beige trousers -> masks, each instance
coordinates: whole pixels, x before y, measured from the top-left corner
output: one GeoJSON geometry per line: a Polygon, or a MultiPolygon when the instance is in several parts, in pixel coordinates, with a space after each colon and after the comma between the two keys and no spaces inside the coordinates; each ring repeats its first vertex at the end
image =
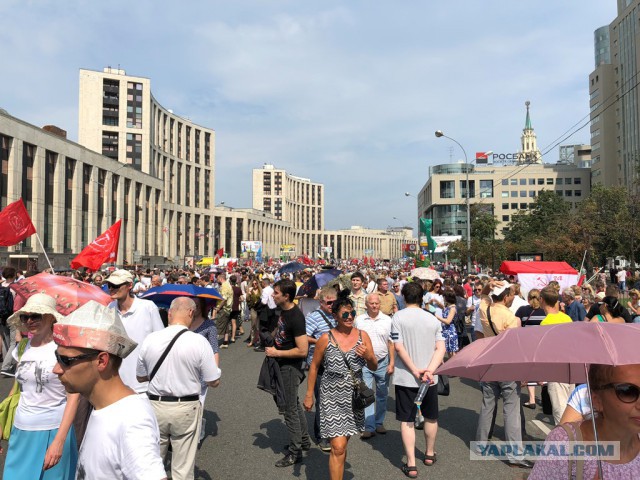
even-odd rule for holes
{"type": "Polygon", "coordinates": [[[158,422],[160,435],[160,455],[164,459],[168,451],[169,443],[171,443],[172,451],[171,471],[173,480],[194,480],[195,459],[199,438],[202,414],[202,403],[198,400],[187,402],[173,402],[151,401],[158,422]]]}
{"type": "Polygon", "coordinates": [[[558,425],[567,405],[568,399],[576,385],[553,382],[549,382],[547,386],[552,406],[553,416],[555,424],[558,425]]]}

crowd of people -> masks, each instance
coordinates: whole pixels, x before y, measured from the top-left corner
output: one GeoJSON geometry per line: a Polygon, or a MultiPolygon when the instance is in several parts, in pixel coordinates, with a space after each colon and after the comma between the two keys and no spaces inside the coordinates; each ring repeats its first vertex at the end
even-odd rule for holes
{"type": "MultiPolygon", "coordinates": [[[[302,286],[323,269],[319,266],[289,273],[279,273],[279,267],[238,267],[205,272],[186,269],[131,271],[122,269],[103,273],[67,272],[78,279],[96,285],[112,298],[108,307],[90,301],[65,318],[56,311],[55,300],[43,292],[21,302],[16,297],[2,321],[4,375],[14,375],[21,394],[7,450],[5,478],[165,478],[170,456],[171,479],[193,479],[197,447],[204,431],[203,408],[207,390],[221,384],[220,352],[239,341],[265,357],[258,384],[272,394],[288,432],[289,444],[274,466],[284,468],[300,463],[314,442],[328,457],[330,479],[343,479],[349,439],[357,436],[363,441],[388,433],[385,424],[390,384],[394,385],[395,411],[406,456],[400,471],[409,478],[418,477],[417,456],[427,468],[437,462],[436,443],[438,428],[438,367],[475,340],[497,336],[511,328],[539,328],[560,323],[581,322],[640,323],[640,292],[631,288],[627,304],[622,305],[626,286],[597,277],[590,283],[562,287],[556,282],[522,293],[516,278],[470,275],[454,270],[436,273],[429,280],[410,276],[409,269],[387,263],[371,268],[345,262],[330,266],[343,273],[310,295],[300,296],[302,286]],[[222,299],[216,302],[197,297],[177,297],[166,310],[141,297],[151,288],[172,283],[216,289],[222,299]],[[423,431],[425,450],[416,456],[416,428],[423,431]],[[307,425],[305,411],[315,411],[313,425],[307,425]],[[299,393],[306,376],[306,391],[299,393]]],[[[594,406],[586,401],[583,387],[550,381],[542,386],[551,403],[555,428],[548,438],[563,442],[580,434],[587,440],[594,436],[588,425],[577,423],[596,413],[605,438],[623,440],[624,462],[607,466],[610,475],[630,472],[640,475],[640,424],[627,418],[638,408],[639,372],[637,366],[608,368],[592,365],[594,406]]],[[[501,382],[482,382],[476,441],[492,439],[498,401],[502,398],[506,440],[518,444],[527,438],[523,408],[538,409],[536,394],[541,385],[524,378],[501,382]]],[[[530,478],[561,478],[566,478],[567,464],[537,462],[530,478]]],[[[530,469],[535,465],[516,452],[505,461],[512,467],[530,469]]],[[[4,288],[24,277],[11,266],[2,271],[4,288]]],[[[595,472],[593,463],[587,462],[584,471],[595,472]]]]}

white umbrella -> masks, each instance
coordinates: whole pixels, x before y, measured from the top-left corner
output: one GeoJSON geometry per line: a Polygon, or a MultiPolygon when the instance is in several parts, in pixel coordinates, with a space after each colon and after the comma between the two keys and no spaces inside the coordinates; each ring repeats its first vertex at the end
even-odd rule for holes
{"type": "Polygon", "coordinates": [[[436,280],[440,278],[438,272],[431,268],[423,267],[419,267],[414,269],[410,272],[410,277],[416,278],[424,280],[436,280]]]}

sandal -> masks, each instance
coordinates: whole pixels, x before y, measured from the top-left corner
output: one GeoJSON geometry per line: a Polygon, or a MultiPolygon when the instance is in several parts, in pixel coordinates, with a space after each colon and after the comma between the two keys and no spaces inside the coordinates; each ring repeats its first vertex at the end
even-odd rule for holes
{"type": "Polygon", "coordinates": [[[406,464],[402,464],[401,470],[405,475],[406,476],[410,478],[417,478],[418,474],[418,470],[415,466],[411,467],[406,464]]]}
{"type": "Polygon", "coordinates": [[[432,466],[436,463],[437,459],[437,455],[434,451],[434,453],[431,457],[431,455],[427,455],[425,451],[425,458],[423,462],[425,466],[432,466]]]}
{"type": "Polygon", "coordinates": [[[536,409],[536,403],[534,402],[525,402],[524,401],[523,406],[530,409],[536,409]]]}

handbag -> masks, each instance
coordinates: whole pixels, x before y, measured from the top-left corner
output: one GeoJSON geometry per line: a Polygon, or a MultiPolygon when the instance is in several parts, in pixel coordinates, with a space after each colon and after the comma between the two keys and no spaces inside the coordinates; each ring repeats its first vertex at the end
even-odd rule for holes
{"type": "Polygon", "coordinates": [[[443,396],[449,396],[450,392],[450,388],[449,377],[446,375],[439,375],[438,377],[437,390],[437,394],[443,396]]]}
{"type": "MultiPolygon", "coordinates": [[[[349,371],[353,386],[352,401],[352,405],[353,409],[362,410],[369,406],[375,402],[375,392],[370,388],[367,385],[364,381],[357,378],[354,372],[351,368],[346,356],[339,347],[338,343],[330,331],[329,335],[336,344],[349,371]]],[[[359,335],[361,341],[361,332],[359,335]]]]}
{"type": "MultiPolygon", "coordinates": [[[[9,440],[15,417],[15,412],[19,403],[21,391],[18,382],[16,380],[9,394],[0,404],[0,439],[9,440]]],[[[19,362],[26,348],[28,341],[27,337],[20,341],[18,348],[18,362],[19,362]]]]}

